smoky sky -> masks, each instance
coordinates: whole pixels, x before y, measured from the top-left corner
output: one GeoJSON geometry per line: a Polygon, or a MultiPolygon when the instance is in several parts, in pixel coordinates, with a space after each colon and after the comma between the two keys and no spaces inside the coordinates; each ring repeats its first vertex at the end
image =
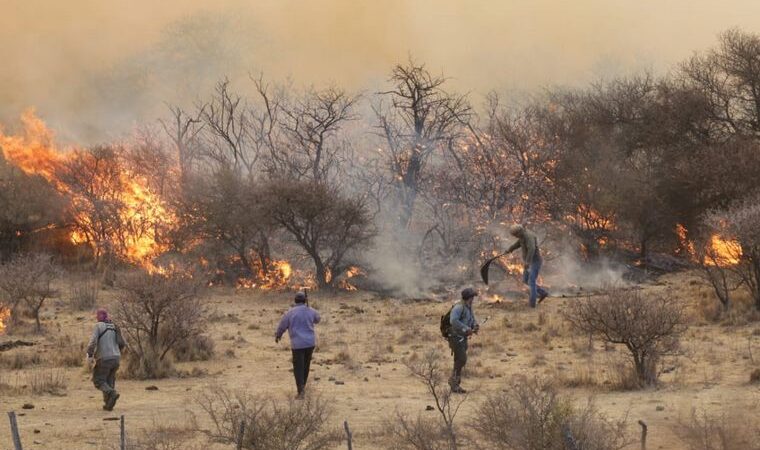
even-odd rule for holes
{"type": "Polygon", "coordinates": [[[733,27],[759,33],[760,2],[753,0],[378,0],[161,0],[106,1],[102,0],[0,0],[0,124],[12,130],[21,111],[32,106],[58,133],[62,140],[89,143],[116,138],[141,123],[153,121],[164,112],[167,103],[190,106],[206,97],[216,81],[226,76],[245,93],[249,74],[301,86],[330,84],[370,93],[384,82],[393,65],[411,57],[425,63],[431,71],[447,75],[451,91],[469,92],[476,103],[487,91],[528,92],[551,86],[578,86],[596,79],[644,71],[665,73],[691,54],[715,46],[717,33],[733,27]]]}

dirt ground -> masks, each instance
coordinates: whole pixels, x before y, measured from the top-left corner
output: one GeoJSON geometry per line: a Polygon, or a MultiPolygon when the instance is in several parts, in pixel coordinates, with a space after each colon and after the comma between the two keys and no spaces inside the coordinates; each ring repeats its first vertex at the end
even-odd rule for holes
{"type": "MultiPolygon", "coordinates": [[[[625,418],[632,437],[639,436],[638,419],[649,425],[648,449],[684,449],[673,429],[695,409],[756,414],[760,385],[749,383],[749,373],[760,365],[760,342],[753,343],[753,336],[760,334],[760,324],[741,321],[730,324],[705,321],[699,312],[711,293],[691,274],[672,274],[643,287],[681,297],[692,319],[683,340],[684,356],[663,362],[665,371],[659,388],[625,392],[614,388],[616,362],[623,356],[622,349],[606,348],[598,342],[590,349],[587,337],[576,335],[563,320],[560,312],[576,299],[551,297],[536,310],[527,309],[525,295],[492,304],[487,294],[476,300],[475,311],[480,318],[490,317],[479,336],[473,338],[468,370],[462,385],[472,391],[464,404],[459,421],[465,423],[486,395],[501,390],[514,376],[545,377],[555,380],[563,392],[580,402],[592,397],[597,406],[612,419],[625,418]]],[[[157,424],[185,426],[195,420],[201,430],[211,425],[194,399],[208,386],[293,397],[295,388],[290,369],[288,338],[276,345],[272,335],[278,319],[289,306],[292,293],[264,293],[248,290],[213,289],[208,298],[211,319],[206,333],[215,341],[216,354],[210,361],[176,364],[182,370],[202,369],[203,376],[146,381],[120,380],[117,385],[122,397],[113,413],[102,411],[100,397],[83,367],[61,367],[59,352],[78,353],[92,330],[92,313],[69,311],[66,298],[51,300],[44,313],[45,334],[1,336],[0,342],[11,338],[38,341],[38,346],[4,351],[0,357],[11,360],[14,354],[41,352],[41,360],[18,370],[0,365],[0,411],[17,411],[24,448],[68,449],[115,448],[118,441],[118,421],[106,420],[124,414],[130,438],[157,424]],[[27,385],[40,372],[65,379],[66,389],[62,395],[33,395],[27,385]],[[27,403],[34,405],[34,409],[21,409],[27,403]]],[[[312,367],[310,390],[328,400],[333,410],[330,422],[337,430],[347,419],[354,432],[354,449],[386,449],[380,437],[384,420],[399,412],[433,415],[425,407],[431,403],[423,386],[412,378],[402,360],[417,357],[431,348],[439,350],[449,365],[450,356],[446,343],[438,333],[439,318],[447,309],[446,301],[389,299],[359,292],[329,295],[316,292],[311,295],[312,304],[322,312],[323,321],[318,327],[319,344],[312,367]]],[[[13,448],[6,416],[0,422],[0,449],[13,448]]],[[[198,433],[204,448],[231,448],[208,442],[198,433]]],[[[104,304],[114,293],[103,291],[104,304]]]]}

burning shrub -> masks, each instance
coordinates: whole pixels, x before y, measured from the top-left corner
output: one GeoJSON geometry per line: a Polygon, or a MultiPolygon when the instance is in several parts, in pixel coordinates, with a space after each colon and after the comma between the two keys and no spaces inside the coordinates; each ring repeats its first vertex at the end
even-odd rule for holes
{"type": "Polygon", "coordinates": [[[513,450],[563,450],[567,448],[581,448],[591,450],[615,450],[624,448],[630,443],[626,438],[623,422],[612,422],[598,412],[591,402],[582,408],[576,408],[567,400],[561,397],[554,386],[545,380],[532,380],[520,379],[509,387],[505,392],[489,396],[479,408],[473,421],[473,426],[485,440],[498,449],[513,450]]]}
{"type": "Polygon", "coordinates": [[[178,274],[150,274],[141,272],[125,276],[119,283],[120,291],[115,316],[122,327],[131,351],[126,369],[129,374],[138,378],[159,378],[170,374],[170,362],[166,357],[169,352],[177,347],[183,342],[201,333],[205,327],[204,308],[199,297],[200,283],[189,276],[178,274]]]}
{"type": "Polygon", "coordinates": [[[58,293],[50,286],[58,273],[58,269],[49,255],[39,254],[32,254],[19,256],[0,267],[0,292],[4,300],[0,306],[0,310],[3,305],[11,311],[11,319],[17,321],[21,307],[28,311],[35,320],[37,333],[41,331],[41,326],[39,314],[44,302],[58,293]]]}
{"type": "Polygon", "coordinates": [[[653,294],[644,294],[636,290],[628,290],[613,288],[606,295],[577,301],[564,316],[573,327],[587,335],[595,335],[608,343],[624,345],[630,353],[639,383],[643,386],[655,384],[658,376],[657,365],[661,357],[675,352],[679,345],[679,337],[685,328],[685,319],[682,305],[677,304],[675,298],[653,294]]]}
{"type": "Polygon", "coordinates": [[[269,247],[269,238],[275,225],[269,220],[263,207],[264,201],[262,190],[252,179],[228,168],[223,168],[206,177],[196,177],[188,184],[181,209],[182,219],[187,232],[196,237],[200,237],[222,243],[229,251],[233,251],[245,277],[258,276],[260,272],[264,274],[268,273],[271,262],[269,247]],[[252,256],[258,260],[252,261],[252,256]]]}
{"type": "Polygon", "coordinates": [[[760,310],[760,226],[760,192],[733,204],[724,211],[714,212],[707,216],[707,220],[719,234],[717,238],[722,239],[718,246],[721,251],[720,259],[716,261],[716,265],[731,269],[739,278],[752,297],[756,308],[760,310]]]}
{"type": "Polygon", "coordinates": [[[284,401],[270,397],[255,397],[241,393],[233,393],[220,388],[205,391],[198,399],[199,406],[209,415],[215,429],[210,435],[223,442],[231,443],[238,442],[241,422],[244,422],[244,435],[242,439],[242,449],[296,450],[317,450],[333,448],[341,439],[340,432],[325,430],[325,426],[330,417],[330,412],[325,402],[318,397],[308,396],[302,400],[292,400],[284,401]]]}
{"type": "MultiPolygon", "coordinates": [[[[20,249],[22,245],[40,231],[47,230],[51,225],[59,223],[63,215],[63,199],[42,178],[29,176],[9,165],[0,152],[0,260],[4,260],[20,249]]],[[[5,148],[0,134],[0,147],[5,148]]]]}
{"type": "Polygon", "coordinates": [[[351,265],[348,261],[351,252],[368,246],[375,233],[374,226],[362,199],[357,197],[347,197],[334,187],[308,181],[282,181],[273,183],[267,188],[265,198],[269,199],[266,212],[279,224],[314,261],[317,282],[320,287],[330,287],[351,265]]]}

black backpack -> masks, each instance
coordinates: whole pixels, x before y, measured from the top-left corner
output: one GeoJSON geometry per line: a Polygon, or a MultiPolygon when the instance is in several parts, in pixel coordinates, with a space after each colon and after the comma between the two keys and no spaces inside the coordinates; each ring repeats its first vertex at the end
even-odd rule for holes
{"type": "Polygon", "coordinates": [[[440,321],[440,328],[441,334],[443,338],[448,339],[451,335],[451,313],[454,306],[451,306],[446,314],[442,315],[440,321]]]}

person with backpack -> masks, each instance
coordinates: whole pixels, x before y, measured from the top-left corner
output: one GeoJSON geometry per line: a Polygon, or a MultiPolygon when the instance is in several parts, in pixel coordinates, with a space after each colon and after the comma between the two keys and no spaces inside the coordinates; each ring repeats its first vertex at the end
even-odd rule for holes
{"type": "Polygon", "coordinates": [[[447,338],[452,352],[454,361],[452,374],[449,380],[450,389],[454,393],[466,393],[466,390],[461,387],[461,373],[467,362],[468,338],[473,334],[478,333],[479,327],[472,309],[474,299],[479,293],[472,288],[466,288],[461,293],[461,301],[457,302],[449,311],[448,330],[445,329],[446,321],[446,315],[442,320],[442,331],[447,338]]]}
{"type": "Polygon", "coordinates": [[[519,248],[522,250],[523,270],[523,280],[524,284],[528,285],[530,291],[529,298],[529,307],[534,308],[546,298],[549,294],[545,289],[537,284],[540,269],[541,269],[543,262],[538,244],[538,240],[536,235],[519,224],[516,224],[510,227],[510,234],[518,239],[506,251],[506,255],[519,248]]]}
{"type": "Polygon", "coordinates": [[[314,329],[314,325],[320,322],[321,318],[319,313],[308,305],[307,293],[298,291],[295,296],[295,304],[283,316],[275,332],[275,342],[278,343],[287,329],[290,338],[292,357],[293,371],[297,389],[297,399],[303,399],[306,384],[308,379],[313,351],[316,345],[316,335],[314,329]]]}
{"type": "Polygon", "coordinates": [[[126,343],[119,329],[111,320],[105,309],[98,309],[96,313],[97,322],[87,348],[87,359],[90,367],[94,361],[93,376],[92,381],[96,388],[103,392],[104,410],[112,411],[120,395],[115,388],[116,376],[120,363],[121,351],[125,348],[126,343]]]}

